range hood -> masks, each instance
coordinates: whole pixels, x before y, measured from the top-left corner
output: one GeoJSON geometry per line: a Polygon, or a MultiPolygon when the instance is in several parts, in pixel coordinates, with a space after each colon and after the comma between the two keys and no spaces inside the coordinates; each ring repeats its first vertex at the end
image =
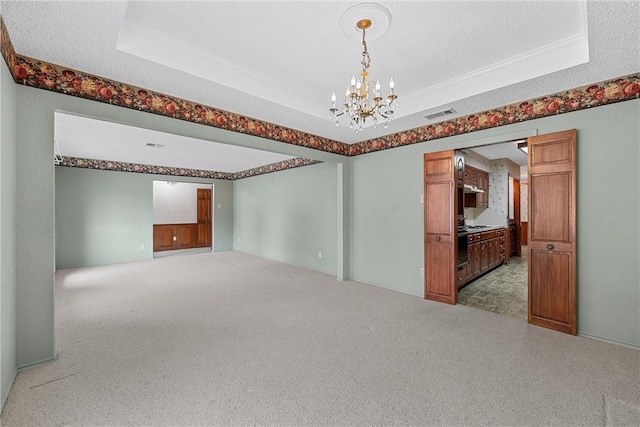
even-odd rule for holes
{"type": "Polygon", "coordinates": [[[478,188],[467,184],[464,184],[464,192],[467,193],[484,193],[484,190],[478,188]]]}

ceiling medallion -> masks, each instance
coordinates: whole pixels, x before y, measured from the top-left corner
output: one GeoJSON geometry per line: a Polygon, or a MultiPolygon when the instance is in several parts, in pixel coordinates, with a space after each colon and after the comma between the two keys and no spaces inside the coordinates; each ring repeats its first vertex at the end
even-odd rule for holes
{"type": "Polygon", "coordinates": [[[345,102],[341,109],[337,108],[335,91],[332,92],[330,114],[335,121],[336,126],[340,126],[339,117],[344,115],[349,118],[349,126],[357,132],[362,131],[368,117],[373,122],[374,128],[380,122],[384,122],[384,127],[388,128],[388,124],[394,117],[393,107],[397,106],[397,97],[395,93],[395,83],[392,76],[389,80],[389,91],[387,96],[383,98],[380,94],[381,85],[378,79],[374,82],[367,79],[371,61],[366,42],[367,30],[378,28],[374,33],[379,38],[388,28],[390,21],[390,12],[385,8],[377,4],[365,3],[348,9],[342,16],[340,20],[340,26],[347,35],[351,36],[354,28],[362,34],[362,43],[363,47],[360,77],[352,76],[350,83],[345,90],[345,102]],[[357,19],[355,26],[350,31],[345,24],[349,19],[357,19]]]}

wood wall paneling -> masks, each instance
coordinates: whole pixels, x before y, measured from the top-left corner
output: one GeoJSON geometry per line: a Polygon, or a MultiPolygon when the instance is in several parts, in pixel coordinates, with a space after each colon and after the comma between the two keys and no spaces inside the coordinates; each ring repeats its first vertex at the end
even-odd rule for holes
{"type": "Polygon", "coordinates": [[[153,251],[156,252],[170,250],[197,248],[197,223],[192,224],[162,224],[153,226],[153,240],[154,244],[153,251]]]}

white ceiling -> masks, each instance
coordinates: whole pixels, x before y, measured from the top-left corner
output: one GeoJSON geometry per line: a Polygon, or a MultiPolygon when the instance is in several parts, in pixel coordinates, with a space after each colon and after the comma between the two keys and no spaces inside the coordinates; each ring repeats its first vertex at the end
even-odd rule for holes
{"type": "MultiPolygon", "coordinates": [[[[351,39],[337,26],[347,3],[319,2],[293,3],[277,6],[270,2],[252,3],[217,2],[177,4],[173,2],[159,3],[133,2],[128,5],[119,31],[117,49],[297,110],[330,122],[327,110],[332,89],[342,95],[351,75],[359,72],[362,48],[355,20],[351,24],[351,39]]],[[[588,61],[588,41],[585,4],[575,2],[561,2],[552,5],[540,3],[484,3],[404,2],[388,4],[392,24],[381,39],[368,42],[372,58],[371,77],[387,82],[393,73],[402,97],[402,108],[397,109],[396,117],[403,117],[474,95],[580,64],[588,61]],[[447,17],[474,16],[461,22],[447,17]],[[509,34],[509,43],[503,43],[504,34],[509,34]]]]}
{"type": "Polygon", "coordinates": [[[343,12],[359,2],[331,1],[256,1],[160,2],[86,1],[0,1],[0,9],[17,52],[32,57],[348,143],[360,141],[428,124],[424,114],[452,106],[456,111],[452,118],[640,71],[640,2],[522,1],[381,1],[391,14],[391,24],[384,35],[368,43],[372,61],[371,76],[385,82],[393,74],[399,96],[398,117],[387,130],[380,127],[357,134],[345,126],[337,128],[327,119],[331,89],[341,95],[351,75],[358,72],[361,52],[360,40],[347,37],[337,25],[343,12]]]}
{"type": "Polygon", "coordinates": [[[519,140],[517,141],[513,141],[469,148],[469,149],[489,160],[494,160],[506,158],[520,166],[527,166],[527,155],[517,147],[518,143],[524,140],[519,140]]]}
{"type": "Polygon", "coordinates": [[[253,149],[212,142],[104,121],[56,112],[54,123],[55,127],[54,136],[62,156],[134,163],[150,165],[234,173],[294,158],[290,156],[253,149]],[[148,143],[159,144],[161,148],[148,147],[148,143]]]}

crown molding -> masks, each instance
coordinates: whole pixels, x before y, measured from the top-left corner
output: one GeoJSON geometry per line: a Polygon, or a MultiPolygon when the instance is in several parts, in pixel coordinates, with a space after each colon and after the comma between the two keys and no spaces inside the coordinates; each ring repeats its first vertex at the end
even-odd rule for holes
{"type": "Polygon", "coordinates": [[[116,46],[118,50],[170,67],[266,100],[271,101],[331,122],[327,112],[326,103],[321,99],[287,83],[217,55],[209,51],[132,20],[124,18],[121,25],[116,46]]]}

